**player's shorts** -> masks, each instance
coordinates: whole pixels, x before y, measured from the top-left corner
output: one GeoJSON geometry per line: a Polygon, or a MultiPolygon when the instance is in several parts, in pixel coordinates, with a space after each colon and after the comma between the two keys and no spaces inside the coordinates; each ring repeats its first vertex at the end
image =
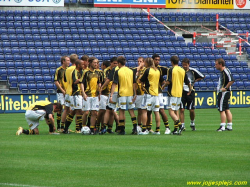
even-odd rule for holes
{"type": "Polygon", "coordinates": [[[187,95],[188,92],[183,91],[183,95],[182,96],[180,108],[183,109],[187,108],[185,109],[190,110],[195,109],[195,93],[193,90],[190,95],[187,95]]]}
{"type": "Polygon", "coordinates": [[[83,99],[81,95],[74,95],[76,96],[71,96],[72,101],[71,104],[74,105],[70,108],[73,110],[79,109],[82,110],[83,106],[83,99]]]}
{"type": "Polygon", "coordinates": [[[220,111],[224,111],[229,109],[229,102],[230,96],[230,92],[219,92],[218,96],[217,97],[218,110],[220,111]]]}
{"type": "Polygon", "coordinates": [[[107,107],[109,97],[104,95],[101,95],[100,98],[100,102],[99,109],[106,110],[106,105],[107,107]]]}
{"type": "Polygon", "coordinates": [[[98,97],[87,97],[87,101],[83,100],[83,111],[99,111],[99,101],[98,97]]]}
{"type": "Polygon", "coordinates": [[[138,109],[146,109],[146,107],[147,106],[143,105],[143,101],[144,95],[137,95],[135,102],[135,107],[138,109]]]}
{"type": "Polygon", "coordinates": [[[143,98],[142,105],[144,108],[146,105],[146,109],[149,111],[159,111],[160,108],[159,103],[159,97],[157,96],[153,96],[149,94],[145,94],[143,98]]]}
{"type": "Polygon", "coordinates": [[[158,96],[159,102],[160,108],[159,106],[160,110],[162,108],[164,108],[163,95],[163,93],[159,93],[158,96]]]}
{"type": "Polygon", "coordinates": [[[175,111],[179,110],[181,102],[181,97],[169,97],[168,100],[168,109],[171,109],[175,111]]]}
{"type": "Polygon", "coordinates": [[[120,109],[126,110],[127,107],[125,106],[128,106],[128,109],[133,109],[135,108],[135,104],[132,102],[133,98],[133,96],[126,96],[122,97],[119,97],[118,100],[118,104],[120,109]]]}
{"type": "Polygon", "coordinates": [[[61,105],[65,105],[65,95],[64,97],[63,93],[58,93],[56,94],[57,96],[57,103],[60,103],[61,105]]]}
{"type": "Polygon", "coordinates": [[[70,98],[70,97],[67,93],[65,96],[65,105],[66,107],[70,107],[71,105],[70,101],[71,103],[70,98]]]}
{"type": "Polygon", "coordinates": [[[118,98],[118,92],[114,92],[112,98],[113,103],[110,103],[110,96],[109,94],[108,103],[108,107],[114,110],[115,110],[116,106],[117,108],[118,98]]]}
{"type": "Polygon", "coordinates": [[[25,117],[28,124],[31,130],[35,129],[36,128],[39,126],[39,120],[44,120],[44,117],[46,113],[44,110],[37,110],[35,111],[31,110],[27,110],[25,114],[25,117]]]}

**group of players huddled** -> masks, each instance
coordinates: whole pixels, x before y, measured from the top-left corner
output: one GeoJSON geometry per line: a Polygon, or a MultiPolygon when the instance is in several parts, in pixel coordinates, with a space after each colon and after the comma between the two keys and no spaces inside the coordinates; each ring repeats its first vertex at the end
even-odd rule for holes
{"type": "MultiPolygon", "coordinates": [[[[75,132],[80,133],[87,128],[89,134],[93,135],[98,134],[113,133],[113,123],[116,122],[115,132],[120,135],[125,135],[125,111],[128,110],[133,125],[132,134],[146,135],[150,133],[160,135],[160,115],[164,123],[165,129],[165,134],[180,135],[185,130],[184,115],[184,110],[188,108],[190,116],[190,126],[192,131],[196,131],[195,120],[195,92],[194,83],[205,78],[203,74],[190,66],[189,58],[182,59],[182,67],[178,66],[179,58],[173,55],[170,59],[172,67],[168,67],[160,66],[160,56],[156,54],[149,58],[138,57],[138,67],[130,68],[126,66],[126,60],[124,56],[114,57],[108,61],[104,61],[101,65],[101,70],[99,70],[99,60],[94,57],[89,57],[85,55],[80,58],[75,54],[61,57],[61,65],[56,71],[54,79],[57,90],[57,103],[54,104],[48,101],[39,101],[32,104],[25,113],[25,116],[30,128],[29,130],[25,130],[21,127],[18,128],[17,135],[23,134],[39,134],[38,128],[40,120],[45,118],[48,125],[50,134],[57,134],[62,133],[67,134],[71,131],[69,128],[75,116],[76,126],[75,132]],[[174,128],[172,132],[165,111],[164,104],[168,112],[174,123],[174,128]],[[156,126],[155,131],[152,130],[152,110],[154,113],[156,126]],[[53,116],[53,112],[57,113],[57,133],[53,116]],[[167,95],[164,101],[163,91],[167,85],[167,95]],[[134,111],[136,107],[138,111],[138,116],[136,117],[134,111]],[[119,114],[116,113],[118,108],[119,114]]],[[[225,67],[225,62],[222,58],[215,60],[215,68],[221,72],[217,88],[218,95],[217,100],[218,109],[220,113],[221,123],[218,131],[232,131],[232,115],[229,109],[229,104],[231,85],[235,82],[229,69],[225,67]]]]}
{"type": "Polygon", "coordinates": [[[125,135],[125,110],[127,109],[130,115],[133,125],[132,134],[138,134],[145,135],[150,133],[155,134],[160,134],[160,114],[164,123],[166,129],[164,134],[180,134],[185,130],[184,117],[184,111],[185,107],[189,108],[191,121],[190,128],[195,131],[195,122],[194,124],[195,95],[193,87],[194,83],[204,78],[204,75],[197,70],[189,67],[189,60],[185,58],[182,62],[183,69],[177,65],[179,61],[178,56],[172,56],[170,60],[172,64],[171,68],[159,66],[160,56],[156,54],[148,58],[138,57],[138,67],[131,68],[127,67],[125,57],[121,56],[111,58],[110,61],[104,61],[101,65],[101,70],[99,70],[99,60],[94,57],[83,56],[79,59],[75,53],[71,55],[61,57],[62,66],[56,70],[54,81],[57,88],[57,101],[63,106],[64,110],[57,112],[57,131],[68,134],[70,126],[75,115],[76,126],[75,133],[81,133],[81,127],[89,126],[91,135],[98,134],[113,133],[113,122],[116,122],[115,132],[121,135],[125,135]],[[171,133],[167,115],[164,109],[164,105],[166,105],[170,115],[174,122],[174,129],[171,133]],[[152,110],[155,115],[156,128],[155,131],[152,130],[152,110]],[[164,103],[163,94],[162,92],[167,85],[167,102],[164,103]],[[138,111],[138,116],[136,117],[134,111],[136,107],[138,111]],[[115,112],[119,109],[119,115],[115,112]],[[181,108],[179,116],[179,108],[181,108]],[[166,77],[165,81],[163,77],[166,77]]]}

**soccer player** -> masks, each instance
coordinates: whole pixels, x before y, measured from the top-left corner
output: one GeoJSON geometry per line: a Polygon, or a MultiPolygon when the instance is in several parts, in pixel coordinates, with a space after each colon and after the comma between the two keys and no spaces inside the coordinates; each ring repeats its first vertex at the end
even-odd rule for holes
{"type": "Polygon", "coordinates": [[[89,56],[87,55],[83,55],[81,58],[82,61],[84,61],[84,68],[82,69],[87,70],[88,70],[89,63],[88,62],[89,56]]]}
{"type": "MultiPolygon", "coordinates": [[[[66,84],[64,81],[65,72],[68,67],[70,63],[70,58],[68,56],[64,56],[62,57],[61,58],[61,63],[62,65],[58,68],[57,69],[54,76],[54,82],[57,88],[57,103],[61,104],[60,105],[64,106],[65,102],[65,98],[66,86],[68,86],[64,84],[66,84]]],[[[57,111],[57,130],[60,131],[61,131],[61,125],[60,127],[61,119],[61,112],[63,111],[59,111],[58,113],[57,111]]]]}
{"type": "Polygon", "coordinates": [[[135,105],[134,103],[136,98],[136,86],[135,75],[133,71],[127,67],[125,66],[126,62],[126,60],[123,56],[119,56],[117,59],[119,70],[115,71],[113,83],[111,89],[110,99],[110,103],[114,102],[113,101],[113,95],[115,90],[118,84],[118,91],[119,99],[118,97],[119,113],[119,122],[120,130],[119,135],[124,135],[125,133],[125,115],[126,105],[128,105],[128,111],[131,117],[131,118],[133,125],[133,131],[137,131],[137,125],[136,118],[134,113],[134,109],[135,105]]]}
{"type": "Polygon", "coordinates": [[[24,129],[21,127],[19,127],[17,133],[16,131],[16,135],[19,135],[23,133],[29,135],[33,134],[38,135],[39,133],[39,128],[38,130],[39,122],[39,121],[44,120],[44,118],[49,127],[49,134],[60,134],[55,132],[56,128],[55,127],[54,121],[53,112],[57,112],[61,110],[61,105],[55,103],[55,104],[52,103],[48,101],[42,100],[44,101],[38,101],[30,105],[26,111],[25,116],[25,117],[30,129],[28,130],[24,129]]]}
{"type": "Polygon", "coordinates": [[[78,56],[76,54],[72,54],[71,56],[70,54],[70,61],[72,65],[68,68],[67,68],[65,72],[64,81],[68,83],[67,84],[65,95],[65,105],[62,117],[61,124],[61,131],[63,131],[64,130],[66,118],[67,116],[70,112],[71,102],[72,86],[68,86],[68,85],[72,85],[72,72],[73,72],[75,68],[75,63],[77,59],[78,61],[78,56]]]}
{"type": "Polygon", "coordinates": [[[192,131],[194,131],[196,130],[195,125],[195,93],[194,86],[195,82],[197,82],[205,78],[205,76],[199,71],[198,70],[191,67],[190,68],[190,63],[189,59],[185,58],[182,61],[182,66],[184,70],[185,70],[192,87],[192,90],[190,95],[186,95],[189,91],[188,85],[186,85],[184,84],[181,102],[180,109],[180,120],[182,124],[182,126],[185,130],[184,115],[184,114],[185,106],[188,111],[189,109],[191,123],[190,124],[192,131]]]}
{"type": "MultiPolygon", "coordinates": [[[[118,100],[118,86],[117,86],[114,92],[112,100],[114,102],[110,103],[108,98],[108,103],[106,109],[107,109],[104,116],[103,127],[102,125],[101,134],[107,133],[106,132],[106,126],[108,126],[108,132],[112,133],[112,129],[114,118],[116,121],[116,132],[120,131],[119,130],[118,127],[119,121],[117,113],[115,112],[118,100]]],[[[112,57],[110,61],[111,62],[110,67],[106,68],[104,71],[104,75],[105,81],[101,88],[101,90],[107,94],[108,92],[110,97],[111,88],[113,81],[115,71],[119,69],[117,59],[117,57],[112,57]]]]}
{"type": "Polygon", "coordinates": [[[220,132],[225,130],[232,131],[232,124],[233,126],[232,119],[232,114],[229,108],[229,101],[230,97],[231,85],[235,82],[231,73],[229,69],[225,67],[225,61],[221,58],[220,58],[215,61],[215,68],[221,72],[220,75],[219,82],[218,80],[217,92],[219,92],[217,96],[217,99],[218,109],[220,113],[221,122],[220,127],[216,130],[220,132]],[[227,120],[227,126],[225,129],[226,123],[227,120]]]}
{"type": "Polygon", "coordinates": [[[176,56],[172,56],[170,60],[171,60],[172,68],[170,68],[168,73],[167,80],[164,86],[168,84],[168,91],[167,93],[169,97],[168,102],[169,113],[174,122],[174,128],[173,135],[177,135],[182,133],[183,129],[177,113],[180,107],[181,100],[183,89],[183,87],[184,81],[187,86],[188,84],[189,91],[186,95],[190,95],[192,90],[191,85],[186,74],[184,69],[178,66],[179,58],[176,56]],[[178,132],[178,128],[179,126],[179,130],[178,132]]]}
{"type": "MultiPolygon", "coordinates": [[[[137,116],[138,126],[142,127],[142,118],[141,120],[142,114],[142,109],[146,107],[142,106],[142,102],[144,95],[144,91],[140,81],[139,80],[143,74],[146,69],[144,65],[144,58],[142,57],[140,57],[136,60],[138,60],[138,67],[132,68],[136,76],[136,92],[137,96],[135,102],[135,107],[137,108],[138,114],[137,116]]],[[[137,132],[132,131],[132,134],[137,134],[137,132]]]]}
{"type": "Polygon", "coordinates": [[[72,92],[71,97],[72,97],[71,104],[71,110],[69,114],[67,115],[65,124],[65,128],[63,132],[63,133],[68,134],[68,130],[73,120],[73,118],[76,114],[76,133],[80,133],[81,132],[82,122],[82,118],[83,98],[86,99],[86,94],[84,93],[84,89],[82,83],[81,85],[82,74],[83,72],[82,71],[84,67],[84,61],[80,60],[76,60],[75,64],[75,68],[72,73],[72,82],[71,86],[70,84],[67,86],[72,88],[72,92]]]}
{"type": "MultiPolygon", "coordinates": [[[[108,91],[107,86],[103,91],[101,88],[101,92],[99,92],[100,101],[99,110],[97,118],[97,131],[99,131],[100,127],[99,127],[101,122],[103,126],[103,119],[105,114],[108,101],[109,89],[108,91]]],[[[106,78],[106,75],[104,74],[106,74],[108,69],[111,69],[107,67],[111,66],[110,65],[110,61],[104,61],[102,64],[102,68],[104,71],[104,73],[103,71],[101,75],[102,79],[101,77],[101,81],[103,84],[106,78]]],[[[111,134],[111,131],[110,132],[111,134]]]]}
{"type": "Polygon", "coordinates": [[[143,86],[144,84],[145,86],[145,94],[142,103],[142,125],[143,123],[141,135],[145,135],[149,133],[146,128],[147,121],[148,121],[147,116],[151,116],[152,115],[152,111],[154,111],[156,123],[156,129],[154,133],[152,134],[156,134],[159,135],[160,133],[160,127],[159,102],[158,95],[159,89],[158,85],[160,84],[158,83],[163,81],[163,77],[161,75],[159,70],[155,67],[154,62],[152,58],[146,58],[145,61],[145,65],[147,69],[144,72],[141,78],[139,79],[143,86]]]}
{"type": "MultiPolygon", "coordinates": [[[[165,113],[163,100],[162,86],[165,82],[164,81],[159,83],[159,94],[158,96],[159,100],[160,108],[159,112],[161,116],[165,126],[166,130],[165,129],[165,134],[169,134],[171,133],[169,125],[168,120],[167,114],[165,113]]],[[[160,73],[162,77],[166,75],[167,75],[169,69],[166,67],[161,66],[159,65],[160,61],[160,56],[158,54],[154,54],[152,57],[152,58],[154,61],[155,67],[157,67],[160,72],[160,73]]],[[[162,78],[161,80],[163,80],[162,78]]]]}
{"type": "Polygon", "coordinates": [[[86,126],[87,116],[89,112],[90,110],[91,112],[91,117],[90,124],[91,134],[93,135],[95,134],[94,129],[96,124],[97,112],[98,110],[99,112],[99,101],[98,96],[100,89],[101,86],[100,81],[100,73],[95,69],[97,69],[98,59],[94,57],[90,57],[88,60],[89,64],[89,70],[85,71],[85,72],[82,78],[82,82],[84,86],[84,89],[87,96],[86,101],[83,102],[83,110],[84,110],[82,126],[86,126]]]}

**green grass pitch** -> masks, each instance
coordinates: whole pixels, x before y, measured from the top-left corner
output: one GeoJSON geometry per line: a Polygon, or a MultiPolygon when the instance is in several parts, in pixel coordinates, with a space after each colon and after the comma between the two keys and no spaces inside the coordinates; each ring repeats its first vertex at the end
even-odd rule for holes
{"type": "MultiPolygon", "coordinates": [[[[194,181],[202,182],[207,181],[213,182],[220,181],[247,181],[247,185],[241,186],[250,186],[249,173],[250,175],[250,126],[249,122],[250,116],[249,108],[232,108],[233,120],[233,131],[229,132],[215,132],[220,123],[219,112],[215,109],[196,109],[196,117],[197,131],[191,131],[189,127],[190,121],[188,115],[188,111],[185,111],[187,130],[180,136],[164,135],[165,128],[162,122],[161,127],[161,135],[130,135],[132,127],[130,118],[127,113],[126,135],[122,136],[114,135],[98,135],[92,136],[72,133],[67,135],[62,134],[58,135],[48,135],[48,128],[44,121],[41,122],[39,128],[40,132],[39,136],[24,135],[16,136],[15,133],[18,127],[21,126],[28,128],[23,114],[0,114],[1,123],[0,138],[0,186],[44,186],[51,187],[112,186],[128,186],[132,187],[159,186],[177,186],[175,187],[190,186],[187,182],[194,181]]],[[[74,131],[75,123],[73,122],[70,128],[74,131]]],[[[173,121],[169,119],[171,128],[173,129],[173,121]]],[[[155,126],[153,122],[153,130],[155,126]]]]}

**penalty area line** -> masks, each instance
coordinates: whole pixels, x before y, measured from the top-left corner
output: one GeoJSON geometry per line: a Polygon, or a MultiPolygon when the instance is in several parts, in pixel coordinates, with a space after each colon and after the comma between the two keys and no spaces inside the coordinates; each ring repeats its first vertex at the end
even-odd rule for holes
{"type": "Polygon", "coordinates": [[[26,187],[47,187],[45,186],[41,186],[27,185],[21,184],[7,183],[0,183],[0,185],[7,186],[13,186],[26,187]]]}

